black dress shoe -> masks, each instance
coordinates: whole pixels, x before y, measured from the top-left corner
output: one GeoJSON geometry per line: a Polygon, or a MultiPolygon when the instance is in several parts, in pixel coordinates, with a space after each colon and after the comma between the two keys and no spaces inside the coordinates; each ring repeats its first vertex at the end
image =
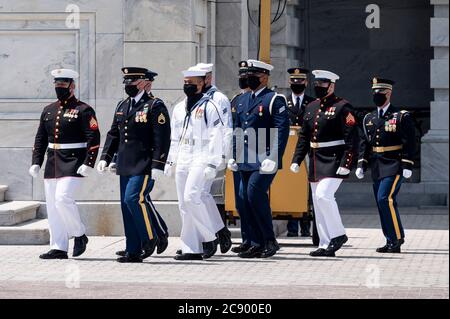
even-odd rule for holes
{"type": "Polygon", "coordinates": [[[203,258],[204,259],[208,259],[212,257],[217,251],[217,241],[213,241],[209,242],[203,243],[203,248],[204,252],[202,256],[203,258]]]}
{"type": "Polygon", "coordinates": [[[301,237],[311,237],[311,232],[309,231],[302,231],[301,233],[301,237]]]}
{"type": "Polygon", "coordinates": [[[250,244],[241,244],[241,245],[234,247],[230,250],[234,253],[240,254],[239,253],[247,251],[251,246],[250,244]]]}
{"type": "Polygon", "coordinates": [[[329,244],[326,250],[329,252],[335,252],[339,250],[348,240],[348,237],[345,235],[343,235],[332,239],[329,244]]]}
{"type": "Polygon", "coordinates": [[[44,254],[42,254],[38,257],[41,259],[68,259],[68,255],[67,252],[59,250],[50,250],[50,251],[44,254]]]}
{"type": "Polygon", "coordinates": [[[389,244],[387,249],[386,253],[401,253],[401,245],[405,242],[401,240],[400,240],[394,243],[389,244]]]}
{"type": "Polygon", "coordinates": [[[264,248],[257,246],[252,246],[246,251],[242,252],[238,254],[238,257],[243,258],[261,258],[264,248]]]}
{"type": "Polygon", "coordinates": [[[279,245],[274,241],[268,241],[266,244],[264,249],[261,255],[261,258],[268,258],[274,256],[279,249],[279,245]]]}
{"type": "Polygon", "coordinates": [[[326,249],[320,248],[314,251],[310,252],[310,256],[315,257],[335,257],[335,253],[331,251],[327,251],[326,249]]]}
{"type": "Polygon", "coordinates": [[[310,230],[311,226],[311,222],[309,218],[305,217],[303,217],[300,221],[300,229],[301,237],[311,237],[311,232],[310,230]]]}
{"type": "Polygon", "coordinates": [[[121,256],[122,257],[126,255],[126,251],[124,250],[120,250],[122,251],[118,251],[115,253],[117,256],[121,256]]]}
{"type": "Polygon", "coordinates": [[[287,235],[287,237],[298,237],[298,233],[294,232],[288,232],[287,235]]]}
{"type": "Polygon", "coordinates": [[[232,246],[231,233],[226,226],[217,233],[217,236],[219,240],[220,249],[222,254],[224,254],[228,252],[231,248],[232,246]]]}
{"type": "Polygon", "coordinates": [[[168,245],[168,235],[165,236],[159,237],[158,236],[157,243],[157,253],[158,255],[161,254],[167,249],[168,245]]]}
{"type": "Polygon", "coordinates": [[[85,252],[87,243],[89,241],[87,236],[85,235],[83,235],[79,237],[75,237],[74,241],[73,256],[73,257],[77,257],[81,255],[85,252]]]}
{"type": "Polygon", "coordinates": [[[188,253],[184,254],[177,255],[173,258],[176,260],[203,260],[202,254],[197,254],[188,253]]]}
{"type": "Polygon", "coordinates": [[[142,249],[143,251],[141,257],[143,259],[145,259],[151,256],[154,252],[156,248],[157,243],[157,239],[152,239],[143,245],[142,249]]]}
{"type": "Polygon", "coordinates": [[[137,254],[132,254],[126,253],[126,255],[122,257],[117,258],[117,262],[122,263],[142,263],[143,259],[141,255],[137,254]]]}
{"type": "Polygon", "coordinates": [[[404,239],[401,239],[396,243],[387,242],[383,247],[376,248],[376,252],[381,253],[401,253],[401,245],[404,244],[404,239]]]}

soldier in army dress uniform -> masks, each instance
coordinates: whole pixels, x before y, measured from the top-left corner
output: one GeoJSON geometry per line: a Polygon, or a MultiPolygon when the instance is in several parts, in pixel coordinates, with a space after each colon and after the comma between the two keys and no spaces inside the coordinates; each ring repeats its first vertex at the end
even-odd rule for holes
{"type": "Polygon", "coordinates": [[[378,209],[383,233],[386,239],[386,244],[376,250],[380,253],[400,253],[405,236],[398,209],[396,199],[403,181],[411,177],[415,147],[415,130],[413,121],[410,113],[391,104],[391,99],[394,81],[375,77],[372,81],[373,98],[374,104],[378,107],[374,111],[366,115],[362,123],[364,134],[361,140],[359,152],[358,167],[355,175],[360,179],[364,178],[364,173],[369,166],[371,170],[371,175],[374,183],[373,188],[378,209]]]}
{"type": "Polygon", "coordinates": [[[97,168],[98,172],[103,172],[113,159],[115,153],[117,153],[117,173],[120,177],[121,203],[126,239],[126,252],[117,252],[120,257],[116,260],[121,263],[140,262],[152,255],[158,245],[164,249],[166,237],[161,238],[156,230],[155,221],[161,216],[154,216],[154,211],[151,206],[150,193],[154,185],[163,174],[164,166],[168,155],[170,143],[170,122],[167,109],[161,100],[150,97],[144,89],[148,75],[148,69],[136,67],[127,67],[122,69],[127,98],[120,102],[116,108],[112,124],[107,136],[101,158],[97,168]]]}
{"type": "MultiPolygon", "coordinates": [[[[288,107],[288,111],[290,122],[290,126],[300,129],[303,124],[303,118],[306,107],[309,103],[316,99],[305,94],[308,83],[308,78],[309,70],[299,67],[287,69],[289,76],[289,82],[291,90],[291,94],[287,96],[288,107]]],[[[295,220],[289,220],[287,226],[288,231],[287,236],[290,237],[297,237],[299,232],[299,224],[300,226],[300,232],[302,237],[310,237],[311,233],[310,229],[312,218],[311,214],[306,214],[301,217],[299,221],[295,220]]]]}
{"type": "Polygon", "coordinates": [[[51,250],[47,253],[41,255],[40,259],[67,259],[69,239],[74,238],[73,256],[77,257],[84,253],[88,240],[85,227],[81,220],[74,197],[76,193],[82,186],[82,178],[88,176],[95,164],[100,144],[100,133],[94,109],[74,96],[75,86],[75,80],[79,76],[77,72],[69,69],[58,69],[51,72],[54,79],[56,93],[58,101],[45,107],[40,118],[40,123],[35,139],[32,158],[32,165],[29,172],[33,177],[37,177],[47,152],[47,159],[44,176],[46,203],[50,234],[50,242],[51,250]]]}

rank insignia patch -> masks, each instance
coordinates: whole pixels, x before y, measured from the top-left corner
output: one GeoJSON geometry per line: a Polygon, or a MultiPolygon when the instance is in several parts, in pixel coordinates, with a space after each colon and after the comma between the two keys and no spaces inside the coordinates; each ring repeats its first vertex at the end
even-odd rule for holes
{"type": "Polygon", "coordinates": [[[162,125],[166,123],[166,119],[163,113],[161,113],[158,118],[158,122],[161,126],[162,125]]]}
{"type": "Polygon", "coordinates": [[[91,117],[91,119],[89,123],[91,131],[92,130],[98,130],[98,125],[97,120],[93,117],[91,117]]]}

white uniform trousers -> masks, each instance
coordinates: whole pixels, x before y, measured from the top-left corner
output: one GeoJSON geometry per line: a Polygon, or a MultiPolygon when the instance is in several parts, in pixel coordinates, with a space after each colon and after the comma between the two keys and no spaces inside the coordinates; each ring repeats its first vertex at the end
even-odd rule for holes
{"type": "Polygon", "coordinates": [[[211,193],[211,189],[214,182],[214,180],[206,181],[202,193],[202,200],[206,205],[212,230],[216,233],[225,227],[223,220],[215,202],[214,198],[211,193]]]}
{"type": "Polygon", "coordinates": [[[335,194],[342,182],[342,179],[334,178],[326,178],[316,182],[311,183],[312,196],[313,200],[315,216],[318,234],[320,239],[319,248],[326,249],[333,238],[345,235],[345,229],[343,225],[337,204],[335,198],[335,194]]]}
{"type": "Polygon", "coordinates": [[[61,177],[63,178],[49,179],[44,179],[47,211],[50,234],[50,244],[51,248],[68,252],[69,239],[73,237],[79,237],[85,234],[86,230],[84,225],[81,220],[78,209],[74,198],[82,183],[82,178],[74,177],[61,177]]]}
{"type": "Polygon", "coordinates": [[[181,248],[183,253],[189,253],[198,254],[203,253],[203,247],[202,243],[212,241],[216,239],[215,233],[211,228],[211,223],[206,204],[203,200],[202,195],[206,181],[204,176],[204,172],[206,165],[189,166],[177,165],[175,177],[179,206],[182,222],[181,238],[182,246],[181,248]]]}

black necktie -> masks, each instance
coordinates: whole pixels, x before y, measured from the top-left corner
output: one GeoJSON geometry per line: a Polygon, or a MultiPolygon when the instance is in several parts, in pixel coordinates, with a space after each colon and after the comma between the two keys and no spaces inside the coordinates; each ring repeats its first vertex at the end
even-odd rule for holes
{"type": "Polygon", "coordinates": [[[380,119],[383,118],[383,109],[380,109],[379,113],[379,117],[380,119]]]}
{"type": "Polygon", "coordinates": [[[301,108],[300,101],[300,97],[297,97],[296,102],[296,106],[299,110],[301,108]]]}
{"type": "Polygon", "coordinates": [[[129,112],[131,112],[135,106],[136,105],[136,101],[133,99],[131,99],[131,103],[129,112]]]}
{"type": "Polygon", "coordinates": [[[256,97],[255,93],[253,93],[252,95],[252,99],[253,101],[256,97]]]}

